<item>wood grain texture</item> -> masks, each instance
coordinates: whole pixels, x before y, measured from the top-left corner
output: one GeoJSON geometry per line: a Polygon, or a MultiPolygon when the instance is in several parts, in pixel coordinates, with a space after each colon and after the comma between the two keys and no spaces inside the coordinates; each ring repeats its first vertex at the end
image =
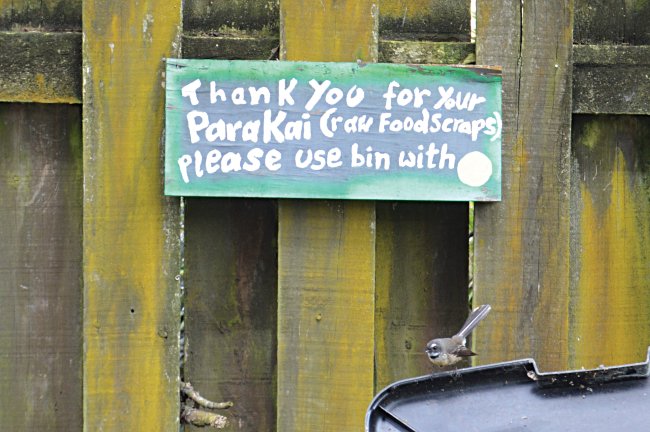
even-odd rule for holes
{"type": "Polygon", "coordinates": [[[285,201],[280,201],[279,213],[278,266],[279,285],[278,302],[278,431],[301,431],[360,430],[363,426],[364,414],[373,394],[374,300],[374,265],[375,233],[374,206],[372,202],[308,201],[285,201]]]}
{"type": "Polygon", "coordinates": [[[573,1],[567,0],[518,2],[502,1],[479,1],[477,15],[477,64],[503,65],[503,202],[476,206],[475,223],[475,300],[477,304],[488,303],[494,307],[491,315],[476,331],[474,340],[480,363],[509,360],[525,357],[535,357],[543,370],[564,369],[568,363],[569,247],[569,193],[570,159],[569,147],[571,112],[571,58],[573,19],[573,1]]]}
{"type": "Polygon", "coordinates": [[[187,359],[185,369],[185,380],[191,382],[201,394],[211,400],[235,402],[234,408],[223,412],[238,431],[270,431],[275,429],[276,417],[275,411],[277,328],[277,208],[274,200],[215,199],[189,199],[186,204],[185,231],[185,292],[185,331],[187,343],[187,359]]]}
{"type": "Polygon", "coordinates": [[[183,36],[183,58],[208,59],[251,60],[268,60],[279,47],[279,37],[266,37],[222,36],[213,37],[203,36],[183,36]]]}
{"type": "Polygon", "coordinates": [[[81,14],[82,4],[82,0],[0,0],[0,30],[29,31],[33,30],[46,31],[80,31],[82,22],[81,14]]]}
{"type": "Polygon", "coordinates": [[[573,103],[573,113],[638,114],[650,114],[650,62],[650,46],[596,45],[574,45],[573,103]]]}
{"type": "Polygon", "coordinates": [[[324,0],[314,4],[291,0],[284,0],[280,2],[281,35],[281,59],[288,60],[315,61],[376,61],[378,57],[377,52],[378,31],[377,30],[378,6],[376,1],[365,0],[357,1],[324,0]]]}
{"type": "Polygon", "coordinates": [[[0,109],[0,251],[0,423],[5,431],[69,431],[82,430],[82,384],[81,379],[82,331],[81,318],[82,296],[82,248],[81,228],[82,208],[81,109],[75,106],[51,105],[1,104],[0,109]]]}
{"type": "MultiPolygon", "coordinates": [[[[282,431],[300,431],[361,430],[366,409],[373,395],[374,339],[375,206],[373,202],[353,202],[298,200],[280,200],[279,205],[278,272],[278,412],[277,430],[282,431]]],[[[368,0],[356,1],[325,0],[319,4],[306,3],[296,0],[284,0],[280,3],[281,19],[281,60],[345,61],[377,61],[377,3],[368,0]]]]}
{"type": "Polygon", "coordinates": [[[279,27],[279,0],[234,0],[229,1],[213,0],[185,0],[183,7],[183,23],[184,31],[194,34],[236,34],[243,31],[249,33],[261,33],[269,35],[277,35],[279,27]]]}
{"type": "Polygon", "coordinates": [[[379,31],[382,38],[408,38],[420,40],[449,41],[459,41],[468,42],[470,38],[470,0],[379,0],[380,13],[379,18],[379,31]]]}
{"type": "MultiPolygon", "coordinates": [[[[276,430],[277,342],[277,202],[273,200],[235,199],[191,199],[186,199],[185,228],[185,326],[187,359],[184,369],[184,378],[211,400],[232,400],[235,407],[223,413],[231,420],[234,430],[245,431],[276,430]]],[[[191,58],[246,59],[267,59],[273,49],[280,41],[269,38],[233,37],[185,37],[183,39],[183,56],[191,58]]]]}
{"type": "Polygon", "coordinates": [[[428,374],[433,370],[424,351],[425,344],[434,337],[453,335],[460,328],[468,313],[468,209],[466,203],[377,203],[376,278],[376,345],[375,350],[376,392],[396,380],[428,374]]]}
{"type": "Polygon", "coordinates": [[[576,204],[572,214],[572,282],[570,342],[573,347],[570,368],[610,366],[644,361],[650,341],[650,257],[648,250],[650,231],[650,120],[647,116],[582,116],[574,116],[572,156],[572,201],[576,204]]]}
{"type": "Polygon", "coordinates": [[[647,23],[650,19],[650,3],[646,0],[575,0],[575,14],[574,39],[577,44],[620,44],[643,45],[650,44],[650,27],[647,23]]]}
{"type": "Polygon", "coordinates": [[[379,61],[393,63],[432,64],[462,64],[473,63],[475,60],[475,47],[473,43],[459,42],[440,42],[379,40],[379,61]]]}
{"type": "Polygon", "coordinates": [[[81,103],[81,34],[75,33],[6,32],[0,34],[0,93],[0,101],[51,103],[81,103]]]}
{"type": "Polygon", "coordinates": [[[179,285],[175,279],[179,271],[179,245],[178,200],[163,197],[161,146],[164,115],[163,58],[178,55],[180,41],[181,1],[112,2],[107,0],[83,3],[84,137],[84,329],[85,346],[84,369],[84,428],[89,431],[110,431],[139,430],[174,431],[178,429],[179,401],[178,373],[179,285]]]}
{"type": "MultiPolygon", "coordinates": [[[[468,312],[468,242],[469,210],[467,203],[401,203],[379,202],[377,206],[375,352],[375,393],[394,381],[431,372],[432,368],[423,350],[427,341],[435,337],[452,335],[460,328],[468,312]]],[[[380,61],[411,63],[460,63],[474,53],[474,44],[449,42],[379,41],[380,61]]]]}

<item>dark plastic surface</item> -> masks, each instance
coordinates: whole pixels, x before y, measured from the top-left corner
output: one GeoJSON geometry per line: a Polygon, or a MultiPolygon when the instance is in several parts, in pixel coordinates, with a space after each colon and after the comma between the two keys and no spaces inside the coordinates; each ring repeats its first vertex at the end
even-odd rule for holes
{"type": "Polygon", "coordinates": [[[650,347],[646,362],[614,367],[563,372],[539,373],[534,360],[527,359],[444,372],[396,382],[383,390],[373,400],[366,414],[366,432],[412,432],[473,431],[490,432],[533,431],[537,432],[580,431],[650,431],[650,382],[649,377],[650,347]]]}

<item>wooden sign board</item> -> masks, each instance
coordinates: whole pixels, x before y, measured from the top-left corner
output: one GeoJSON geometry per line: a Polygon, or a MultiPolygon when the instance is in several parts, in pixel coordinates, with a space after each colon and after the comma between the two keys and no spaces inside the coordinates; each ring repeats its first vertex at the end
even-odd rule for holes
{"type": "Polygon", "coordinates": [[[199,60],[168,59],[166,74],[166,125],[165,194],[193,196],[468,201],[493,201],[501,198],[501,74],[497,68],[385,64],[199,60]]]}

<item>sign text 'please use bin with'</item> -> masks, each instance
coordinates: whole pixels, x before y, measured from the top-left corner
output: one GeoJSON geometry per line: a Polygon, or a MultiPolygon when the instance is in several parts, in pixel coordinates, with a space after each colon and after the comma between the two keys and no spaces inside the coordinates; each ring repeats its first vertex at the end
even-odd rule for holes
{"type": "Polygon", "coordinates": [[[197,60],[168,59],[166,75],[166,125],[165,194],[190,196],[479,201],[499,201],[501,194],[501,76],[498,68],[386,64],[197,60]]]}

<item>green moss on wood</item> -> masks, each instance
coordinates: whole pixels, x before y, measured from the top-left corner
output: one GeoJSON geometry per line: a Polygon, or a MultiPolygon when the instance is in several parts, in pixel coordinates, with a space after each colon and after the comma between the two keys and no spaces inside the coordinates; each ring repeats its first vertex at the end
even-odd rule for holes
{"type": "Polygon", "coordinates": [[[650,19],[650,2],[646,0],[575,0],[574,41],[580,44],[592,44],[596,43],[613,44],[624,44],[639,45],[650,44],[650,27],[648,23],[650,19]]]}
{"type": "Polygon", "coordinates": [[[231,34],[238,31],[261,32],[267,35],[277,36],[279,29],[279,0],[232,0],[228,1],[216,0],[186,0],[184,4],[183,23],[185,32],[190,34],[205,33],[212,35],[231,34]]]}
{"type": "Polygon", "coordinates": [[[379,42],[379,62],[402,63],[427,64],[456,64],[471,63],[475,61],[474,52],[474,44],[470,43],[438,42],[400,41],[384,41],[379,42]]]}
{"type": "Polygon", "coordinates": [[[0,30],[14,30],[18,31],[26,29],[37,29],[51,31],[77,31],[81,29],[81,8],[82,0],[0,0],[0,30]]]}
{"type": "Polygon", "coordinates": [[[81,35],[77,33],[52,33],[30,32],[23,33],[7,32],[0,32],[0,93],[0,101],[52,103],[79,103],[81,99],[81,35]]]}
{"type": "Polygon", "coordinates": [[[470,0],[379,0],[379,32],[382,37],[394,39],[407,39],[441,41],[470,41],[470,0]]]}
{"type": "Polygon", "coordinates": [[[218,37],[196,36],[183,36],[183,58],[219,59],[262,60],[270,58],[279,46],[279,39],[270,37],[257,38],[247,37],[218,37]]]}
{"type": "Polygon", "coordinates": [[[628,66],[636,66],[641,65],[650,66],[650,46],[610,45],[574,45],[573,52],[573,59],[574,65],[613,66],[623,65],[628,66]]]}
{"type": "Polygon", "coordinates": [[[650,239],[650,166],[650,116],[602,116],[578,115],[573,117],[572,136],[572,200],[575,208],[571,211],[572,249],[571,331],[568,338],[574,342],[571,368],[591,367],[631,363],[643,358],[650,340],[650,320],[647,312],[650,305],[647,283],[650,279],[650,268],[648,264],[648,243],[650,239]],[[612,349],[605,350],[599,348],[606,345],[612,349]]]}
{"type": "Polygon", "coordinates": [[[648,78],[650,74],[650,47],[644,46],[596,45],[589,46],[575,46],[573,55],[574,59],[573,90],[573,110],[577,113],[640,114],[650,114],[650,82],[648,78]]]}

